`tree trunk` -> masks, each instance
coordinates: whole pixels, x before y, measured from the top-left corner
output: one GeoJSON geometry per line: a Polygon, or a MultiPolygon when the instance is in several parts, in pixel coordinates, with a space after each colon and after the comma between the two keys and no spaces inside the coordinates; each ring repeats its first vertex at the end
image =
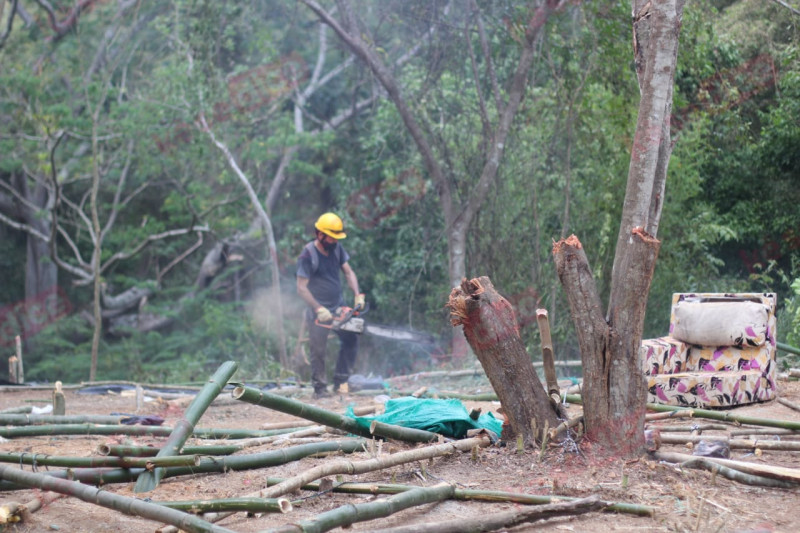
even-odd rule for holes
{"type": "Polygon", "coordinates": [[[603,450],[625,456],[636,456],[644,450],[644,425],[646,389],[638,358],[648,296],[660,243],[655,237],[660,220],[667,168],[672,146],[669,134],[673,87],[679,34],[684,0],[672,0],[655,3],[633,0],[634,59],[641,92],[638,120],[634,137],[625,198],[614,262],[608,310],[605,316],[601,313],[601,304],[586,256],[577,237],[573,236],[554,244],[553,252],[560,280],[565,290],[576,329],[584,367],[584,411],[587,433],[603,450]]]}
{"type": "Polygon", "coordinates": [[[535,371],[530,358],[519,336],[519,328],[511,304],[496,291],[488,277],[483,276],[469,281],[464,280],[460,287],[452,289],[448,305],[451,310],[453,326],[462,325],[467,340],[480,361],[500,401],[510,426],[504,425],[502,439],[509,441],[521,435],[526,445],[533,446],[545,427],[554,428],[559,422],[548,396],[535,371]],[[536,429],[535,435],[533,425],[534,421],[536,429]]]}

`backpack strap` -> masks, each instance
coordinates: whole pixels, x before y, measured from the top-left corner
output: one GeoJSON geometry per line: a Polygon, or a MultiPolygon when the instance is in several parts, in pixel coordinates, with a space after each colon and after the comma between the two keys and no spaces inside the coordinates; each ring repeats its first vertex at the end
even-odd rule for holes
{"type": "MultiPolygon", "coordinates": [[[[309,252],[311,259],[311,275],[315,275],[318,270],[319,266],[319,253],[315,245],[315,241],[311,241],[304,246],[309,252]]],[[[338,263],[341,267],[342,249],[340,244],[338,244],[334,250],[334,255],[338,263]]]]}

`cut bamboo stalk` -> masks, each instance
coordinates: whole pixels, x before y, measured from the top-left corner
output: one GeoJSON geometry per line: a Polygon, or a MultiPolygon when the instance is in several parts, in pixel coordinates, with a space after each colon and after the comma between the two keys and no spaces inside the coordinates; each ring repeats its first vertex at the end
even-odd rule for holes
{"type": "Polygon", "coordinates": [[[0,479],[11,481],[32,488],[47,490],[69,495],[97,505],[162,523],[167,523],[191,533],[235,533],[230,530],[207,522],[193,515],[136,499],[130,498],[71,481],[56,478],[46,475],[18,470],[4,465],[0,465],[0,479]]]}
{"type": "Polygon", "coordinates": [[[233,391],[232,396],[238,400],[296,416],[321,424],[343,430],[356,435],[367,438],[373,437],[369,430],[359,425],[353,418],[336,413],[292,399],[272,394],[268,392],[244,386],[237,386],[233,391]]]}
{"type": "MultiPolygon", "coordinates": [[[[160,448],[149,446],[116,445],[103,444],[97,447],[96,453],[103,456],[130,457],[155,457],[158,453],[160,448]]],[[[182,448],[180,455],[230,455],[245,448],[241,445],[208,445],[206,446],[186,446],[182,448]]]]}
{"type": "Polygon", "coordinates": [[[786,436],[791,436],[800,437],[800,431],[785,429],[771,429],[747,428],[728,431],[732,437],[752,435],[763,435],[786,436]]]}
{"type": "Polygon", "coordinates": [[[66,411],[66,403],[64,394],[62,390],[62,381],[56,381],[54,385],[53,398],[53,414],[57,416],[61,416],[65,415],[66,411]]]}
{"type": "Polygon", "coordinates": [[[309,482],[326,477],[341,474],[356,475],[412,462],[425,460],[459,451],[468,451],[475,447],[485,447],[490,445],[489,437],[481,436],[452,442],[425,447],[368,460],[358,461],[340,460],[312,468],[279,484],[248,495],[254,497],[278,497],[296,490],[309,482]]]}
{"type": "Polygon", "coordinates": [[[384,518],[401,511],[409,508],[450,499],[454,492],[454,487],[446,482],[430,487],[416,488],[381,500],[357,504],[348,504],[318,515],[313,518],[267,530],[267,533],[323,533],[338,527],[347,527],[355,523],[384,518]]]}
{"type": "Polygon", "coordinates": [[[0,505],[0,524],[6,524],[20,521],[27,522],[31,519],[29,515],[37,511],[46,505],[65,495],[54,492],[48,491],[41,494],[32,500],[26,503],[12,502],[5,502],[0,505]]]}
{"type": "Polygon", "coordinates": [[[533,522],[563,516],[572,516],[601,510],[608,504],[593,496],[577,500],[555,503],[522,510],[482,515],[476,518],[453,521],[409,525],[386,529],[373,530],[373,533],[415,533],[422,531],[429,533],[456,533],[486,531],[495,531],[533,522]]]}
{"type": "Polygon", "coordinates": [[[23,452],[21,453],[0,453],[0,462],[7,463],[75,468],[96,468],[107,467],[130,468],[144,468],[150,470],[155,467],[172,466],[198,466],[201,459],[199,455],[162,456],[158,457],[90,457],[56,456],[23,452]]]}
{"type": "Polygon", "coordinates": [[[27,414],[32,412],[33,406],[20,406],[18,407],[12,407],[0,410],[0,415],[9,414],[27,414]]]}
{"type": "MultiPolygon", "coordinates": [[[[706,457],[704,459],[753,475],[765,477],[791,482],[797,485],[800,481],[800,469],[795,469],[727,459],[706,457]]],[[[685,454],[670,452],[656,451],[652,455],[655,459],[673,463],[683,463],[697,457],[685,454]]]]}
{"type": "Polygon", "coordinates": [[[17,376],[16,374],[17,379],[16,383],[20,384],[24,384],[24,371],[23,356],[21,338],[18,334],[15,338],[16,353],[17,361],[17,376]]]}
{"type": "Polygon", "coordinates": [[[778,398],[777,401],[783,405],[784,405],[796,411],[800,411],[800,404],[795,403],[790,401],[783,398],[778,398]]]}
{"type": "Polygon", "coordinates": [[[308,420],[297,420],[293,421],[289,421],[273,423],[269,423],[261,425],[260,429],[285,429],[292,428],[290,429],[306,428],[311,426],[308,420]]]}
{"type": "Polygon", "coordinates": [[[211,512],[229,512],[272,513],[280,513],[284,514],[293,510],[291,502],[286,498],[269,499],[247,498],[228,498],[226,499],[182,501],[152,501],[152,503],[194,514],[199,514],[211,512]]]}
{"type": "MultiPolygon", "coordinates": [[[[207,473],[214,473],[264,468],[281,465],[315,455],[330,453],[351,453],[364,451],[366,442],[362,439],[343,439],[295,446],[267,452],[235,456],[215,457],[202,457],[198,466],[166,467],[164,478],[207,473]]],[[[62,479],[67,477],[85,484],[102,485],[127,482],[136,479],[144,470],[136,468],[127,469],[87,468],[76,468],[71,470],[49,471],[47,475],[62,479]]],[[[0,487],[0,491],[7,490],[17,490],[21,487],[3,483],[0,487]]]]}
{"type": "Polygon", "coordinates": [[[646,414],[645,419],[647,421],[651,421],[667,419],[678,418],[692,417],[693,413],[690,411],[669,411],[671,412],[654,413],[650,413],[646,414]]]}
{"type": "Polygon", "coordinates": [[[757,448],[762,450],[775,451],[800,451],[800,442],[794,441],[779,441],[771,440],[731,439],[726,436],[677,435],[673,435],[661,433],[660,438],[662,444],[682,444],[697,443],[703,440],[723,441],[727,443],[730,449],[739,449],[752,450],[757,448]]]}
{"type": "MultiPolygon", "coordinates": [[[[678,464],[683,468],[702,468],[711,471],[714,475],[718,474],[729,479],[748,485],[778,488],[797,488],[797,484],[772,478],[749,473],[721,464],[715,459],[705,457],[687,456],[690,458],[678,464]]],[[[657,455],[662,452],[656,452],[657,455]]]]}
{"type": "MultiPolygon", "coordinates": [[[[174,430],[157,455],[157,457],[175,455],[191,435],[197,422],[213,400],[225,386],[238,367],[237,363],[229,361],[222,364],[209,381],[201,390],[186,410],[183,417],[176,425],[174,430]]],[[[164,469],[159,467],[152,471],[147,471],[138,477],[134,489],[135,493],[149,492],[156,488],[164,474],[164,469]]]]}
{"type": "Polygon", "coordinates": [[[69,424],[83,424],[87,423],[109,425],[118,425],[125,416],[93,415],[73,415],[69,416],[63,415],[8,414],[0,414],[0,425],[13,426],[46,425],[69,424]]]}
{"type": "MultiPolygon", "coordinates": [[[[0,427],[0,436],[8,438],[40,436],[91,435],[116,435],[169,437],[175,428],[164,426],[97,425],[91,424],[58,424],[54,425],[24,426],[20,427],[0,427]]],[[[275,436],[290,433],[291,429],[277,430],[215,429],[211,428],[194,428],[191,436],[206,439],[239,439],[275,436]]]]}
{"type": "Polygon", "coordinates": [[[541,342],[542,358],[543,367],[548,391],[548,395],[555,398],[554,402],[558,403],[560,392],[555,369],[555,363],[547,309],[536,309],[536,316],[537,322],[539,329],[541,342]]]}
{"type": "Polygon", "coordinates": [[[439,441],[440,435],[429,431],[413,428],[408,428],[373,420],[370,425],[369,431],[374,435],[399,440],[406,442],[418,443],[427,443],[439,441]]]}
{"type": "MultiPolygon", "coordinates": [[[[794,421],[753,417],[745,415],[737,415],[727,411],[718,411],[671,406],[651,403],[646,404],[647,409],[658,412],[681,412],[686,411],[691,412],[693,417],[704,418],[735,423],[768,427],[775,427],[787,429],[800,430],[800,421],[794,421]]],[[[580,396],[574,395],[566,395],[566,401],[570,403],[581,404],[582,400],[580,396]]]]}
{"type": "Polygon", "coordinates": [[[656,424],[648,424],[645,429],[657,429],[662,432],[689,432],[700,431],[698,432],[713,430],[727,431],[731,427],[721,424],[694,424],[690,426],[663,426],[656,424]]]}
{"type": "Polygon", "coordinates": [[[8,360],[8,371],[9,381],[14,384],[19,384],[18,377],[18,367],[17,363],[18,359],[14,354],[8,360]]]}
{"type": "Polygon", "coordinates": [[[424,395],[427,391],[428,387],[427,386],[423,386],[411,393],[411,397],[419,398],[424,395]]]}
{"type": "MultiPolygon", "coordinates": [[[[500,491],[490,491],[471,489],[462,489],[456,488],[453,499],[467,501],[474,501],[515,503],[529,505],[540,505],[563,501],[573,501],[579,499],[574,497],[538,495],[500,491]]],[[[332,486],[329,491],[350,494],[395,494],[416,488],[412,486],[396,484],[381,484],[346,482],[332,486]]],[[[612,503],[604,511],[622,513],[640,516],[654,516],[655,508],[649,506],[626,503],[612,503]]],[[[302,486],[300,490],[315,491],[321,491],[321,482],[313,482],[302,486]]],[[[267,480],[267,486],[277,485],[286,479],[270,477],[267,480]]]]}

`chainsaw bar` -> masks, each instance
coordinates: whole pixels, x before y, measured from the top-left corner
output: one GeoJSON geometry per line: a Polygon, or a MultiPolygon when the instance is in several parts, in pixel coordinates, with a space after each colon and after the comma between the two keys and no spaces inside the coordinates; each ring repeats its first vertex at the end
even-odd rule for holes
{"type": "Polygon", "coordinates": [[[404,329],[380,325],[366,324],[364,331],[372,335],[397,340],[425,344],[433,344],[434,340],[433,336],[426,334],[404,329]]]}

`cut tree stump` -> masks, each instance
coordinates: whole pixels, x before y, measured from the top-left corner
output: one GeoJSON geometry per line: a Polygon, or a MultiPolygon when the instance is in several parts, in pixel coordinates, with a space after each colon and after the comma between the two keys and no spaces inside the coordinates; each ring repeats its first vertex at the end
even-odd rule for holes
{"type": "Polygon", "coordinates": [[[452,326],[462,325],[466,338],[482,365],[501,403],[508,425],[504,425],[502,440],[514,443],[518,435],[522,435],[525,446],[535,446],[537,440],[541,440],[545,427],[554,428],[560,424],[550,400],[535,371],[530,358],[519,336],[518,323],[511,304],[495,290],[488,277],[483,276],[468,281],[464,279],[461,285],[452,290],[448,303],[451,313],[452,326]]]}

